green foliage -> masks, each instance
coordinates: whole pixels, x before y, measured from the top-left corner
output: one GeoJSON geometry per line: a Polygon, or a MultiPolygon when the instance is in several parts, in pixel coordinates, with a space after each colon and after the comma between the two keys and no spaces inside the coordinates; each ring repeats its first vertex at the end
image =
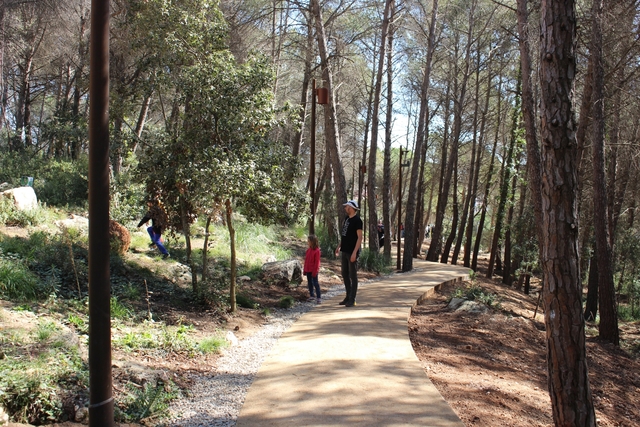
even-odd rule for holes
{"type": "Polygon", "coordinates": [[[37,176],[36,172],[40,170],[45,162],[41,157],[28,154],[29,153],[20,153],[12,151],[7,151],[3,150],[0,153],[0,182],[6,182],[15,187],[21,185],[21,178],[25,176],[37,176]]]}
{"type": "Polygon", "coordinates": [[[278,303],[278,307],[286,309],[293,307],[295,305],[295,301],[293,297],[288,295],[286,295],[281,298],[278,303]]]}
{"type": "Polygon", "coordinates": [[[132,317],[133,311],[125,304],[119,301],[117,297],[113,296],[112,295],[110,303],[110,310],[111,318],[116,319],[123,320],[127,320],[132,317]]]}
{"type": "Polygon", "coordinates": [[[472,284],[463,288],[460,287],[455,290],[451,296],[451,298],[462,298],[471,301],[477,301],[483,303],[489,307],[500,308],[500,299],[498,295],[490,293],[486,293],[482,287],[477,284],[472,284]]]}
{"type": "Polygon", "coordinates": [[[220,353],[222,349],[226,348],[229,344],[227,340],[223,337],[219,336],[215,336],[206,338],[199,343],[197,347],[200,352],[204,354],[220,353]]]}
{"type": "Polygon", "coordinates": [[[359,261],[359,266],[367,271],[371,271],[379,273],[388,273],[390,270],[391,261],[385,257],[383,253],[376,251],[372,251],[368,249],[370,248],[366,248],[361,250],[359,261]]]}
{"type": "Polygon", "coordinates": [[[20,227],[35,226],[39,225],[45,222],[46,218],[46,212],[41,208],[26,210],[18,210],[9,198],[0,197],[0,225],[16,226],[20,227]]]}
{"type": "Polygon", "coordinates": [[[236,302],[238,306],[245,308],[253,309],[257,309],[259,308],[259,304],[252,299],[252,298],[245,294],[240,293],[236,295],[236,302]]]}
{"type": "Polygon", "coordinates": [[[74,229],[67,229],[68,235],[51,235],[41,232],[31,233],[28,238],[12,237],[6,237],[0,236],[0,253],[8,254],[13,253],[22,261],[25,269],[36,275],[40,287],[44,293],[61,293],[68,296],[78,296],[76,277],[82,289],[86,289],[88,281],[88,246],[86,242],[86,235],[79,235],[74,229]],[[69,245],[72,241],[73,261],[71,258],[69,245]]]}
{"type": "Polygon", "coordinates": [[[82,207],[86,206],[88,199],[88,158],[84,158],[75,161],[61,160],[50,160],[35,174],[34,189],[36,193],[41,201],[53,206],[71,206],[82,207]]]}
{"type": "Polygon", "coordinates": [[[197,345],[189,336],[193,329],[192,327],[184,325],[176,327],[172,327],[161,325],[155,325],[151,323],[145,323],[146,326],[144,330],[135,330],[127,332],[123,335],[114,337],[113,344],[119,348],[131,350],[156,350],[162,353],[170,351],[184,351],[192,355],[197,349],[197,345]]]}
{"type": "Polygon", "coordinates": [[[37,342],[44,342],[49,340],[59,329],[53,322],[48,322],[40,322],[37,327],[35,333],[36,338],[37,342]]]}
{"type": "Polygon", "coordinates": [[[618,317],[621,321],[628,322],[632,322],[640,320],[640,306],[633,306],[624,304],[618,306],[618,317]]]}
{"type": "MultiPolygon", "coordinates": [[[[30,271],[21,260],[8,260],[0,257],[0,295],[4,299],[15,301],[32,300],[36,299],[40,294],[39,284],[37,276],[30,271]]],[[[0,256],[3,254],[0,251],[0,256]]]]}
{"type": "Polygon", "coordinates": [[[42,323],[33,335],[35,342],[24,338],[18,339],[13,332],[0,331],[0,348],[4,357],[0,359],[0,405],[4,407],[14,421],[38,425],[49,424],[60,419],[63,411],[62,399],[67,393],[82,394],[86,392],[88,385],[88,367],[82,362],[77,347],[68,344],[60,334],[60,329],[55,325],[48,323],[42,323]]]}
{"type": "Polygon", "coordinates": [[[337,243],[334,239],[330,239],[327,231],[325,227],[320,227],[316,229],[316,236],[318,237],[319,245],[323,257],[330,259],[335,259],[335,250],[337,247],[337,243]]]}
{"type": "Polygon", "coordinates": [[[166,413],[170,402],[180,395],[179,390],[172,381],[166,382],[157,378],[154,385],[152,382],[147,382],[140,387],[136,387],[132,384],[128,385],[128,393],[124,397],[116,402],[115,419],[122,422],[138,422],[152,415],[157,416],[161,416],[166,413]]]}
{"type": "Polygon", "coordinates": [[[68,316],[67,321],[69,324],[74,326],[76,330],[82,333],[88,333],[88,324],[85,320],[85,319],[78,315],[74,313],[70,313],[68,316]]]}
{"type": "Polygon", "coordinates": [[[111,219],[124,225],[136,223],[141,219],[146,207],[145,192],[145,183],[136,181],[133,173],[126,172],[118,175],[115,179],[110,181],[111,186],[110,193],[110,215],[111,219]]]}

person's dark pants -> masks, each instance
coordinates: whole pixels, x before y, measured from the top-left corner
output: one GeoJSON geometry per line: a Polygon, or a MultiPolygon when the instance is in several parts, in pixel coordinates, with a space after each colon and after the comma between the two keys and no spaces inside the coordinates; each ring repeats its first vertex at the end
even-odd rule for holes
{"type": "Polygon", "coordinates": [[[153,242],[163,255],[169,254],[167,250],[164,246],[161,241],[161,234],[155,232],[152,226],[151,226],[147,228],[148,233],[151,239],[152,243],[153,242]]]}
{"type": "Polygon", "coordinates": [[[318,299],[322,298],[321,297],[321,292],[318,279],[318,275],[314,277],[312,273],[306,273],[306,275],[308,282],[308,287],[310,295],[310,297],[314,297],[318,299]],[[315,290],[315,296],[314,293],[314,288],[315,290]]]}
{"type": "Polygon", "coordinates": [[[358,279],[357,275],[358,265],[357,258],[355,263],[350,261],[351,253],[341,252],[341,272],[345,287],[346,292],[346,296],[345,300],[349,303],[354,303],[356,299],[357,290],[358,286],[358,279]]]}

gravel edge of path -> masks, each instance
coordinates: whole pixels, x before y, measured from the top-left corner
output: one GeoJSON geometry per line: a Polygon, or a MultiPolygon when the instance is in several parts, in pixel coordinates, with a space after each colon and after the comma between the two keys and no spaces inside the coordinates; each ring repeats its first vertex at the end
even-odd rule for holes
{"type": "MultiPolygon", "coordinates": [[[[274,309],[265,324],[255,333],[225,351],[217,361],[214,372],[210,374],[193,376],[194,385],[190,388],[188,396],[173,401],[170,405],[168,418],[158,425],[170,427],[198,427],[203,426],[234,427],[245,399],[246,394],[263,362],[281,335],[297,320],[316,306],[316,302],[301,302],[288,309],[274,309]]],[[[323,293],[322,300],[330,299],[345,292],[343,285],[334,285],[323,293]]]]}

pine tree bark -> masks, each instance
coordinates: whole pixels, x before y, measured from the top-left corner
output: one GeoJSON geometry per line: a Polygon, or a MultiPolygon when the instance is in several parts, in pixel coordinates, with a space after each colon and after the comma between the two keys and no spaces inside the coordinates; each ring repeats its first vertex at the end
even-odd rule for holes
{"type": "Polygon", "coordinates": [[[610,236],[610,218],[607,212],[608,204],[605,169],[604,148],[605,120],[604,115],[604,68],[602,52],[602,13],[603,5],[602,0],[594,0],[592,10],[592,32],[591,53],[594,57],[593,96],[594,102],[592,106],[593,118],[593,158],[594,224],[596,240],[596,254],[598,274],[600,315],[599,334],[600,338],[619,346],[619,337],[615,291],[615,285],[613,279],[613,271],[612,250],[610,236]]]}
{"type": "Polygon", "coordinates": [[[543,289],[547,345],[548,381],[555,426],[596,427],[595,414],[589,385],[579,267],[577,196],[577,150],[575,136],[576,124],[571,102],[575,72],[575,52],[574,48],[576,27],[575,6],[573,0],[543,0],[541,7],[541,49],[540,72],[541,99],[542,177],[542,245],[543,289]]]}

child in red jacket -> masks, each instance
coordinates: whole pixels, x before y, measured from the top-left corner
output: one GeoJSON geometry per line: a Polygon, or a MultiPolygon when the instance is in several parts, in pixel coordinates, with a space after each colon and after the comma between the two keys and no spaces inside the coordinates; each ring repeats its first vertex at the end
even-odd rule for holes
{"type": "Polygon", "coordinates": [[[321,302],[321,293],[318,278],[320,263],[320,250],[318,246],[318,238],[314,235],[308,235],[308,248],[306,252],[304,264],[303,273],[308,278],[308,286],[310,297],[308,301],[312,301],[315,299],[319,305],[321,302]],[[315,291],[315,298],[314,295],[314,289],[315,291]]]}

